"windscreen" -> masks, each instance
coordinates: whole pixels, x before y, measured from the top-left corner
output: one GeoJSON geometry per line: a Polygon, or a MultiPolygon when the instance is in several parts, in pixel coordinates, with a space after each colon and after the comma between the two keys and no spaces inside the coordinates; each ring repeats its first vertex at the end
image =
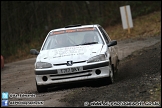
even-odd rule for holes
{"type": "Polygon", "coordinates": [[[92,27],[91,28],[87,28],[73,29],[68,30],[56,31],[50,32],[48,36],[47,37],[46,41],[42,50],[46,50],[58,48],[65,47],[67,47],[81,45],[87,45],[92,43],[95,44],[103,44],[103,41],[99,33],[96,29],[97,28],[92,27]]]}

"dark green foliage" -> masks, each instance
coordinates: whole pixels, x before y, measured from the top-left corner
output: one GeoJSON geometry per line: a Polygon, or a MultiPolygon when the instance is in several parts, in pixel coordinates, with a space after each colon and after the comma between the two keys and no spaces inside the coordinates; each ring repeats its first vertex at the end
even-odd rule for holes
{"type": "Polygon", "coordinates": [[[133,18],[156,11],[161,10],[161,1],[1,1],[1,54],[5,57],[7,57],[15,54],[18,48],[19,49],[23,49],[23,46],[29,46],[30,49],[30,44],[32,44],[33,40],[38,43],[36,47],[40,47],[42,43],[48,32],[52,29],[63,27],[67,25],[78,24],[99,24],[103,26],[104,27],[114,25],[121,22],[121,19],[119,7],[126,5],[130,5],[131,9],[132,16],[133,18]]]}

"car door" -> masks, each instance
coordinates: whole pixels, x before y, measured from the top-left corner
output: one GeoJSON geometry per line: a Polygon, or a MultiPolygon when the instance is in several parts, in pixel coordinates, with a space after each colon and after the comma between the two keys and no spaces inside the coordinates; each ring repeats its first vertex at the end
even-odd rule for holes
{"type": "MultiPolygon", "coordinates": [[[[117,52],[114,46],[111,46],[109,47],[108,48],[110,52],[111,59],[112,63],[116,69],[118,57],[117,54],[117,52]]],[[[110,41],[111,43],[111,39],[110,38],[104,29],[100,26],[99,27],[99,28],[107,44],[109,44],[110,41]]]]}

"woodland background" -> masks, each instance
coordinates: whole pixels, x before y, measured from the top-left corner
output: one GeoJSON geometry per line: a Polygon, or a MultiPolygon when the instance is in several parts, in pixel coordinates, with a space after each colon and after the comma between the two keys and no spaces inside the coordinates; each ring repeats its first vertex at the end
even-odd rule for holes
{"type": "Polygon", "coordinates": [[[105,28],[113,26],[117,24],[121,23],[120,6],[130,5],[132,16],[133,19],[137,17],[151,13],[155,11],[161,11],[161,1],[1,1],[1,54],[5,58],[11,57],[18,58],[29,55],[31,48],[35,48],[39,49],[41,46],[48,32],[52,29],[63,27],[68,25],[79,24],[99,24],[105,28]]]}

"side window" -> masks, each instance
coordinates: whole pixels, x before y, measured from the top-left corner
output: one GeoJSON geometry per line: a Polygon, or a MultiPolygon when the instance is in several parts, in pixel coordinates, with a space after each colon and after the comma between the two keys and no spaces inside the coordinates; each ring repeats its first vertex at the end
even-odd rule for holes
{"type": "Polygon", "coordinates": [[[102,28],[103,32],[106,34],[106,38],[107,36],[109,43],[111,40],[106,31],[102,28]]]}
{"type": "Polygon", "coordinates": [[[109,40],[102,27],[100,26],[99,25],[99,30],[100,30],[107,44],[109,43],[109,40]]]}

